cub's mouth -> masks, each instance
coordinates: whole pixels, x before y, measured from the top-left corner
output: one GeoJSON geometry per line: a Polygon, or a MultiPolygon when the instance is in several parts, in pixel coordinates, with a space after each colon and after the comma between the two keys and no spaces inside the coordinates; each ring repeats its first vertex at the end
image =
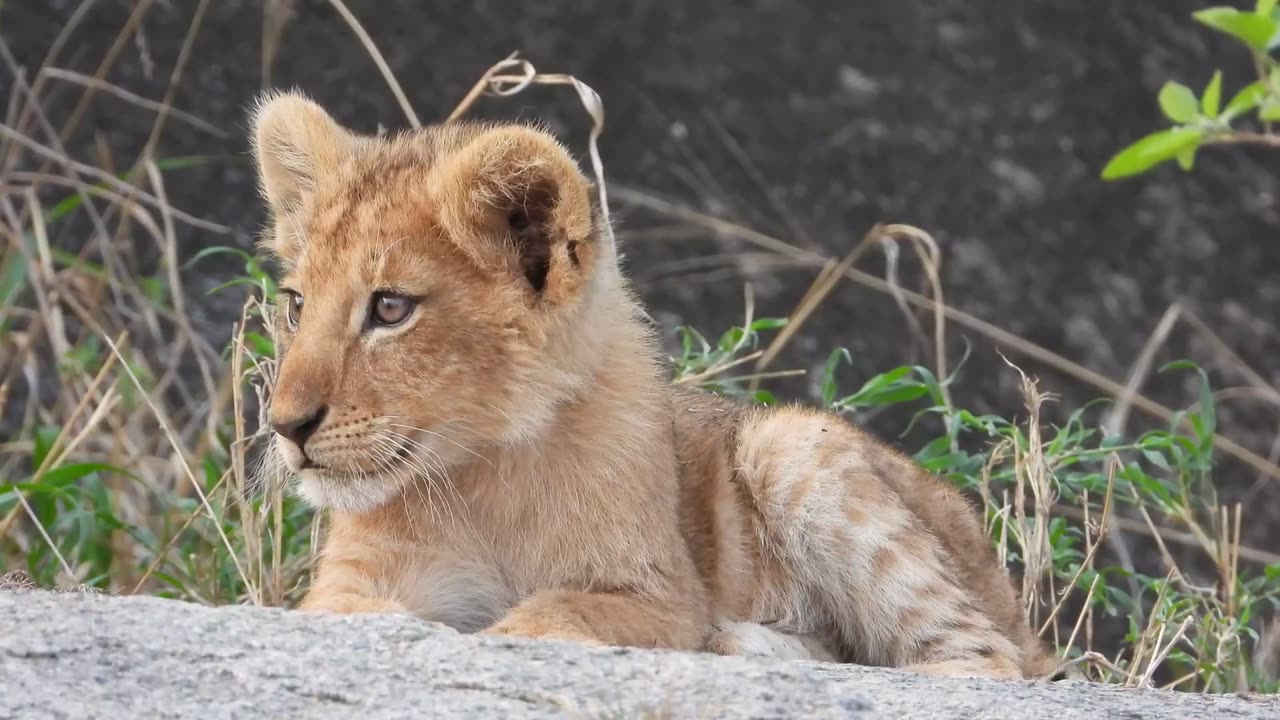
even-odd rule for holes
{"type": "Polygon", "coordinates": [[[481,457],[476,451],[440,432],[393,424],[385,427],[373,426],[358,434],[321,433],[303,447],[283,436],[277,436],[276,450],[295,479],[294,487],[307,502],[316,508],[327,508],[349,513],[362,513],[375,509],[410,486],[422,483],[431,484],[446,482],[447,468],[472,456],[481,457]],[[391,427],[403,427],[404,431],[391,431],[391,427]]]}
{"type": "Polygon", "coordinates": [[[402,444],[395,447],[385,447],[377,456],[356,452],[355,456],[340,463],[325,457],[318,460],[305,459],[295,473],[297,490],[303,499],[313,507],[354,514],[365,513],[376,509],[401,492],[406,484],[414,481],[407,469],[412,466],[409,449],[402,444]]]}
{"type": "Polygon", "coordinates": [[[395,474],[403,464],[412,463],[414,455],[411,445],[421,444],[413,438],[397,434],[375,433],[365,437],[351,437],[338,439],[324,438],[300,448],[297,444],[277,435],[276,449],[288,469],[295,474],[308,473],[312,476],[339,481],[346,477],[375,477],[386,474],[395,474]]]}

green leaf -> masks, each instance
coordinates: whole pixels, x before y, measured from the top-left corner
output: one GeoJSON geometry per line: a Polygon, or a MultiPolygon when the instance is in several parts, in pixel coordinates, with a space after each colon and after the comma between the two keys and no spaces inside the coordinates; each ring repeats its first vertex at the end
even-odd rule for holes
{"type": "Polygon", "coordinates": [[[717,345],[717,349],[723,353],[729,353],[748,337],[748,331],[740,327],[732,327],[722,335],[717,345]]]}
{"type": "Polygon", "coordinates": [[[928,443],[915,454],[915,459],[919,461],[923,461],[931,458],[935,458],[950,452],[950,439],[945,436],[941,436],[934,439],[928,443]]]}
{"type": "Polygon", "coordinates": [[[1206,453],[1211,450],[1216,432],[1217,423],[1215,401],[1208,375],[1201,369],[1197,368],[1200,379],[1199,388],[1199,397],[1198,418],[1201,422],[1197,424],[1197,433],[1201,451],[1206,453]]]}
{"type": "Polygon", "coordinates": [[[1262,120],[1268,122],[1280,120],[1280,102],[1275,101],[1271,101],[1264,104],[1259,111],[1258,117],[1262,120]]]}
{"type": "Polygon", "coordinates": [[[1212,7],[1193,13],[1192,17],[1202,24],[1236,38],[1257,52],[1263,52],[1268,48],[1276,34],[1278,25],[1271,17],[1242,12],[1232,7],[1212,7]]]}
{"type": "Polygon", "coordinates": [[[789,319],[785,318],[761,318],[753,321],[748,329],[756,332],[781,328],[787,325],[789,319]]]}
{"type": "Polygon", "coordinates": [[[6,307],[13,304],[18,294],[26,287],[27,279],[27,271],[25,259],[22,253],[11,245],[3,255],[3,259],[0,263],[0,307],[6,307]]]}
{"type": "Polygon", "coordinates": [[[269,337],[264,336],[259,333],[250,331],[244,334],[245,343],[251,351],[262,357],[274,357],[275,353],[274,344],[269,337]]]}
{"type": "Polygon", "coordinates": [[[216,286],[207,291],[207,294],[211,295],[233,287],[245,285],[255,285],[253,279],[245,277],[238,277],[216,286]]]}
{"type": "Polygon", "coordinates": [[[33,442],[32,465],[37,468],[44,463],[47,456],[60,432],[60,427],[43,425],[36,428],[33,433],[33,442]]]}
{"type": "Polygon", "coordinates": [[[764,405],[774,405],[777,401],[776,396],[772,393],[766,390],[758,390],[753,396],[756,401],[764,405]]]}
{"type": "Polygon", "coordinates": [[[935,405],[942,406],[946,406],[946,398],[943,392],[942,385],[932,371],[923,366],[918,365],[913,367],[917,375],[921,377],[922,381],[935,405]]]}
{"type": "Polygon", "coordinates": [[[898,386],[879,391],[864,398],[862,402],[866,404],[877,405],[888,405],[906,402],[928,395],[928,389],[922,384],[911,384],[913,385],[898,386]]]}
{"type": "MultiPolygon", "coordinates": [[[[1159,503],[1164,507],[1172,507],[1175,503],[1174,498],[1166,487],[1157,479],[1145,473],[1136,463],[1125,468],[1120,475],[1135,488],[1145,493],[1150,499],[1159,503]]],[[[1168,463],[1163,454],[1144,450],[1143,452],[1153,464],[1159,466],[1162,462],[1167,467],[1168,463]]]]}
{"type": "MultiPolygon", "coordinates": [[[[237,157],[206,155],[191,155],[170,157],[161,159],[156,162],[157,169],[164,171],[178,170],[221,163],[244,164],[247,160],[243,157],[237,157]]],[[[121,174],[122,179],[125,174],[121,174]]]]}
{"type": "Polygon", "coordinates": [[[153,277],[146,276],[138,278],[138,283],[147,299],[154,305],[160,308],[167,308],[166,299],[168,294],[167,283],[165,279],[161,277],[153,277]]]}
{"type": "Polygon", "coordinates": [[[99,463],[87,462],[60,466],[44,473],[34,480],[36,484],[58,487],[66,485],[95,472],[105,472],[118,473],[128,476],[132,476],[128,472],[116,466],[99,463]]]}
{"type": "Polygon", "coordinates": [[[830,407],[834,401],[838,388],[835,378],[836,371],[842,359],[848,364],[852,364],[852,359],[848,350],[844,348],[833,350],[824,364],[821,394],[823,407],[830,407]]]}
{"type": "Polygon", "coordinates": [[[1158,101],[1162,110],[1168,118],[1176,123],[1187,123],[1195,119],[1199,108],[1199,104],[1192,90],[1186,86],[1175,82],[1169,81],[1164,84],[1158,94],[1158,101]]]}
{"type": "Polygon", "coordinates": [[[83,204],[83,196],[78,193],[69,195],[60,201],[49,210],[46,214],[46,223],[52,224],[69,215],[77,209],[83,204]]]}
{"type": "Polygon", "coordinates": [[[847,400],[861,395],[873,393],[891,385],[909,374],[913,369],[909,366],[901,366],[892,370],[874,376],[866,382],[858,392],[853,395],[848,396],[847,400]]]}
{"type": "Polygon", "coordinates": [[[1261,79],[1246,86],[1236,93],[1228,103],[1220,118],[1229,119],[1255,108],[1267,94],[1268,90],[1266,83],[1261,79]]]}
{"type": "Polygon", "coordinates": [[[222,254],[230,254],[235,255],[247,262],[253,260],[252,255],[242,249],[228,246],[211,246],[203,249],[196,253],[185,263],[180,268],[184,270],[189,269],[202,259],[212,256],[222,254]]]}
{"type": "Polygon", "coordinates": [[[902,366],[871,378],[855,393],[845,397],[836,402],[838,408],[855,408],[861,406],[894,404],[910,401],[926,395],[929,391],[926,385],[908,377],[915,369],[910,366],[902,366]]]}
{"type": "Polygon", "coordinates": [[[961,464],[969,458],[964,452],[955,452],[924,459],[919,461],[920,465],[930,472],[938,473],[961,464]]]}
{"type": "Polygon", "coordinates": [[[1202,131],[1189,128],[1175,128],[1149,134],[1129,146],[1112,158],[1104,168],[1101,177],[1106,180],[1113,180],[1139,174],[1161,163],[1172,159],[1189,147],[1197,146],[1203,135],[1202,131]]]}
{"type": "Polygon", "coordinates": [[[1201,109],[1206,116],[1214,118],[1218,117],[1221,105],[1222,73],[1219,69],[1214,74],[1202,94],[1200,101],[1200,105],[1201,109]]]}
{"type": "Polygon", "coordinates": [[[1179,167],[1185,171],[1191,171],[1193,168],[1197,147],[1191,147],[1184,150],[1177,155],[1177,160],[1179,167]]]}
{"type": "Polygon", "coordinates": [[[1277,0],[1257,0],[1255,8],[1254,14],[1260,16],[1267,17],[1271,16],[1273,10],[1276,8],[1277,0]]]}
{"type": "Polygon", "coordinates": [[[1189,360],[1175,360],[1167,363],[1159,367],[1156,371],[1160,374],[1175,370],[1188,370],[1195,371],[1200,369],[1198,365],[1189,360]]]}
{"type": "Polygon", "coordinates": [[[57,249],[52,247],[51,252],[53,261],[60,267],[72,268],[99,279],[108,280],[105,268],[99,263],[84,259],[73,253],[57,249]]]}
{"type": "Polygon", "coordinates": [[[1155,466],[1162,470],[1169,471],[1171,468],[1167,460],[1163,454],[1152,450],[1143,450],[1143,455],[1155,466]]]}

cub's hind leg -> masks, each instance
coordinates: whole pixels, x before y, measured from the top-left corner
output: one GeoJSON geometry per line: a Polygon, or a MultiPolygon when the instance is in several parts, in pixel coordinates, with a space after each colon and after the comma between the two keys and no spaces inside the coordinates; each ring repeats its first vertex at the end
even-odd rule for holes
{"type": "Polygon", "coordinates": [[[816,635],[787,632],[755,622],[723,622],[717,624],[705,647],[707,651],[722,655],[738,655],[775,658],[781,660],[812,660],[824,662],[837,662],[838,658],[822,638],[816,635]]]}
{"type": "Polygon", "coordinates": [[[1018,666],[1006,659],[994,658],[976,658],[963,660],[947,660],[932,662],[918,663],[906,666],[907,670],[928,674],[951,677],[983,677],[1005,679],[1021,679],[1023,675],[1018,666]]]}
{"type": "Polygon", "coordinates": [[[767,581],[775,592],[789,593],[790,606],[817,617],[801,618],[803,627],[832,627],[839,655],[862,664],[913,668],[924,672],[1010,677],[1021,673],[1022,649],[1006,630],[1010,617],[1022,618],[1010,588],[980,588],[1007,582],[992,556],[987,563],[982,544],[988,543],[968,506],[950,489],[883,445],[867,437],[831,415],[799,409],[761,411],[747,417],[739,430],[734,467],[753,505],[755,539],[772,575],[767,581]]]}

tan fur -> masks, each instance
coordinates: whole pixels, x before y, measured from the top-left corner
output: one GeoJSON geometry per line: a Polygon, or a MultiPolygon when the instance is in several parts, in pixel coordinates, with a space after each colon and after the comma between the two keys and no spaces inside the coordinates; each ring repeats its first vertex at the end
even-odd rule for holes
{"type": "Polygon", "coordinates": [[[936,673],[1015,677],[1039,674],[1050,667],[972,510],[957,491],[836,417],[801,407],[761,410],[670,385],[651,329],[619,270],[611,233],[594,210],[590,185],[561,145],[541,131],[515,126],[448,125],[384,139],[355,136],[297,94],[267,98],[255,115],[255,147],[273,223],[266,241],[285,267],[281,283],[305,299],[296,330],[280,319],[283,355],[270,415],[279,428],[327,409],[303,447],[278,435],[277,451],[299,477],[303,497],[332,512],[331,526],[304,610],[343,612],[405,612],[472,631],[620,645],[704,650],[908,667],[936,673]],[[373,327],[368,322],[370,297],[384,289],[421,299],[400,327],[373,327]]]}

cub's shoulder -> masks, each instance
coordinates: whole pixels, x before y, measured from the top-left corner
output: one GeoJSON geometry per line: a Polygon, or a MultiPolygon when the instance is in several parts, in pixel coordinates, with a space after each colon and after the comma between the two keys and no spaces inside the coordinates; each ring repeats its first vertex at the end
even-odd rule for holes
{"type": "Polygon", "coordinates": [[[731,436],[747,415],[756,410],[753,406],[742,400],[717,394],[697,387],[678,383],[672,385],[669,394],[673,419],[678,438],[682,435],[693,434],[697,435],[710,431],[718,431],[731,436]]]}

